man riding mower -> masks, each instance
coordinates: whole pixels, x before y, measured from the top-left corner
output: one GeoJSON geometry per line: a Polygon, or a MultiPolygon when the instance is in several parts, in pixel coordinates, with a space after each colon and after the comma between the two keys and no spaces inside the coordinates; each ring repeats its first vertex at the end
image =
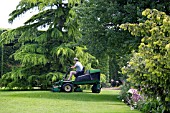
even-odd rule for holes
{"type": "Polygon", "coordinates": [[[72,77],[71,73],[72,71],[71,70],[70,75],[68,79],[65,78],[67,78],[67,74],[68,74],[70,70],[69,69],[65,76],[63,76],[63,79],[57,82],[55,82],[52,88],[52,91],[55,92],[71,92],[73,91],[78,92],[82,92],[82,91],[79,86],[80,85],[92,85],[92,88],[91,89],[93,93],[100,93],[101,89],[100,78],[100,69],[87,70],[85,74],[84,72],[85,70],[85,66],[84,68],[83,66],[82,71],[76,71],[76,73],[73,72],[74,73],[76,78],[75,79],[74,81],[70,81],[71,75],[72,77]]]}

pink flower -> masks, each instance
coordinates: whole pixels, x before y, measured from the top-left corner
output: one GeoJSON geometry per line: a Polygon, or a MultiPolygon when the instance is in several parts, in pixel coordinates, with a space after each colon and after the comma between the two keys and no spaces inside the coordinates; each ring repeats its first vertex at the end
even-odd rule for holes
{"type": "Polygon", "coordinates": [[[129,93],[133,94],[132,95],[131,99],[132,99],[133,102],[138,102],[141,98],[142,100],[142,98],[138,92],[137,89],[129,89],[128,92],[129,93]]]}

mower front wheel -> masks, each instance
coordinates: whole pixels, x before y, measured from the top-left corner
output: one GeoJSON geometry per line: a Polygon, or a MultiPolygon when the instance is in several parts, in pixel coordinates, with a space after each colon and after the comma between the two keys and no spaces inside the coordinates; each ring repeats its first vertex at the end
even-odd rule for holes
{"type": "Polygon", "coordinates": [[[65,83],[62,87],[62,89],[66,92],[72,92],[73,90],[73,85],[69,83],[65,83]]]}

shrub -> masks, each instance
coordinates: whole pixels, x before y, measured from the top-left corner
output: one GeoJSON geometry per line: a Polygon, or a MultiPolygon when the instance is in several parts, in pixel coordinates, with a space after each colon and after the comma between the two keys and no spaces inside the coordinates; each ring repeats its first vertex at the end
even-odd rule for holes
{"type": "Polygon", "coordinates": [[[159,12],[159,11],[155,9],[151,10],[150,9],[146,9],[142,14],[147,17],[147,19],[144,23],[134,24],[125,24],[121,25],[121,28],[125,29],[130,31],[132,35],[138,36],[142,36],[141,45],[140,43],[138,52],[134,52],[128,66],[122,69],[124,74],[127,74],[129,78],[128,80],[135,85],[135,86],[140,85],[141,89],[141,91],[146,97],[148,104],[152,104],[149,106],[153,106],[155,107],[147,108],[146,106],[147,111],[151,110],[153,112],[157,111],[166,112],[170,111],[170,84],[169,86],[170,81],[169,77],[170,73],[170,16],[167,15],[163,12],[159,12]],[[159,101],[155,99],[159,98],[159,101]],[[157,104],[161,102],[161,105],[157,104]]]}

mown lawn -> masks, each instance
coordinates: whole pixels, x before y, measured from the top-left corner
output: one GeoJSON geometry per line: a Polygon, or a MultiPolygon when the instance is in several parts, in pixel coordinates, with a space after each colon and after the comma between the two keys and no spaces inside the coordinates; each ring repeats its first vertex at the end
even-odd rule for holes
{"type": "Polygon", "coordinates": [[[130,110],[130,108],[122,102],[121,101],[117,99],[119,92],[118,90],[102,90],[100,94],[95,94],[90,91],[77,92],[69,93],[55,93],[48,91],[0,91],[0,113],[140,113],[139,111],[135,110],[130,110]]]}

